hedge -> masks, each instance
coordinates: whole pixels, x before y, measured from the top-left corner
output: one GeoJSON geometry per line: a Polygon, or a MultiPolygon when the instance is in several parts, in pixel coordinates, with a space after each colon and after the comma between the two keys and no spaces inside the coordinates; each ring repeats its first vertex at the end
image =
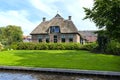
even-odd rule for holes
{"type": "MultiPolygon", "coordinates": [[[[9,49],[20,50],[86,50],[94,52],[100,52],[99,47],[98,49],[98,44],[96,43],[88,43],[84,45],[83,45],[79,43],[33,43],[31,42],[27,43],[21,42],[19,43],[15,43],[11,45],[9,49]]],[[[111,41],[107,46],[107,48],[105,50],[105,54],[108,53],[106,54],[120,55],[120,43],[115,41],[111,41]]]]}
{"type": "Polygon", "coordinates": [[[11,45],[11,48],[17,50],[78,50],[83,46],[79,43],[31,43],[33,42],[27,43],[21,42],[19,43],[15,43],[11,45]]]}
{"type": "Polygon", "coordinates": [[[97,46],[98,46],[96,42],[92,43],[89,43],[85,44],[80,48],[83,50],[93,51],[97,46]]]}
{"type": "Polygon", "coordinates": [[[120,55],[120,43],[116,41],[113,40],[107,45],[106,52],[107,53],[109,54],[120,55]]]}

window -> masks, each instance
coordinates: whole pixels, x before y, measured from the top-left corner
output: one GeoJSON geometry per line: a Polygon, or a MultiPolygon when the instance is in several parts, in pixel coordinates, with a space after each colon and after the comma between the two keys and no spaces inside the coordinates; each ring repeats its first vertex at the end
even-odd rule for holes
{"type": "Polygon", "coordinates": [[[65,35],[61,35],[61,42],[65,42],[65,35]]]}
{"type": "Polygon", "coordinates": [[[39,42],[42,42],[42,40],[43,39],[39,38],[39,42]]]}
{"type": "Polygon", "coordinates": [[[69,38],[73,38],[73,34],[71,34],[70,33],[69,38]]]}
{"type": "Polygon", "coordinates": [[[54,38],[57,38],[57,35],[54,35],[54,38]]]}
{"type": "Polygon", "coordinates": [[[57,35],[54,35],[54,43],[57,43],[57,35]]]}
{"type": "Polygon", "coordinates": [[[46,42],[49,43],[49,38],[46,38],[46,42]]]}
{"type": "Polygon", "coordinates": [[[73,38],[69,38],[69,42],[73,42],[73,38]]]}
{"type": "Polygon", "coordinates": [[[56,25],[54,32],[59,33],[60,31],[59,27],[57,26],[56,25]]]}
{"type": "Polygon", "coordinates": [[[60,31],[60,30],[59,26],[51,26],[50,29],[50,33],[59,33],[60,31]]]}
{"type": "Polygon", "coordinates": [[[65,38],[61,38],[61,42],[65,42],[65,38]]]}
{"type": "Polygon", "coordinates": [[[61,38],[65,38],[65,35],[61,35],[61,38]]]}
{"type": "Polygon", "coordinates": [[[42,35],[39,35],[38,37],[38,41],[41,42],[42,42],[42,35]]]}
{"type": "Polygon", "coordinates": [[[49,36],[47,34],[46,38],[46,42],[49,43],[49,36]]]}
{"type": "Polygon", "coordinates": [[[73,42],[73,34],[70,34],[69,37],[69,42],[73,42]]]}

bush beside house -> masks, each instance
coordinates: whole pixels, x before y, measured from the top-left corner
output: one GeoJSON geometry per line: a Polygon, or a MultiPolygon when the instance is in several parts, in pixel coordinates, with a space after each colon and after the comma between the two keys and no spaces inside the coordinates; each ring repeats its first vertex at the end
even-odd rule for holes
{"type": "Polygon", "coordinates": [[[82,45],[78,43],[35,43],[31,42],[29,43],[21,42],[19,43],[15,43],[11,45],[11,48],[17,50],[86,50],[90,51],[94,49],[97,45],[96,43],[91,43],[83,45],[82,45]]]}
{"type": "Polygon", "coordinates": [[[88,43],[82,46],[81,49],[84,50],[92,51],[98,46],[96,42],[92,43],[88,43]]]}
{"type": "Polygon", "coordinates": [[[106,51],[106,53],[117,55],[120,55],[120,43],[116,41],[112,40],[107,46],[106,51]]]}
{"type": "MultiPolygon", "coordinates": [[[[31,42],[27,43],[23,42],[18,42],[20,43],[16,43],[12,44],[10,48],[16,50],[86,50],[91,51],[96,53],[97,52],[101,53],[98,47],[98,44],[94,42],[95,43],[88,43],[84,45],[78,44],[80,43],[35,43],[31,42]]],[[[105,52],[102,52],[106,54],[120,55],[120,43],[116,41],[111,41],[107,46],[105,50],[105,52]]]]}
{"type": "Polygon", "coordinates": [[[83,46],[81,44],[77,43],[35,43],[29,42],[31,43],[27,43],[19,42],[21,43],[16,43],[11,45],[11,48],[17,50],[81,50],[79,49],[83,46]]]}

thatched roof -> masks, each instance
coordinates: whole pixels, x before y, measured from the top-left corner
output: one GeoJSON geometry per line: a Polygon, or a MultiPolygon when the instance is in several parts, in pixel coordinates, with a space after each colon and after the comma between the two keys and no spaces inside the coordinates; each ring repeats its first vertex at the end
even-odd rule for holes
{"type": "Polygon", "coordinates": [[[97,37],[97,34],[94,33],[97,31],[79,31],[79,33],[83,39],[87,40],[88,42],[92,42],[96,41],[97,37]]]}
{"type": "Polygon", "coordinates": [[[50,26],[59,26],[60,28],[60,32],[63,33],[78,33],[78,31],[73,22],[71,22],[73,21],[69,19],[67,20],[66,20],[63,18],[58,14],[50,20],[48,21],[44,21],[39,24],[31,33],[32,34],[47,34],[48,32],[48,30],[50,26]]]}
{"type": "Polygon", "coordinates": [[[82,37],[83,35],[83,37],[86,36],[96,36],[98,35],[94,33],[97,31],[87,30],[85,31],[79,31],[79,35],[80,33],[82,37]]]}

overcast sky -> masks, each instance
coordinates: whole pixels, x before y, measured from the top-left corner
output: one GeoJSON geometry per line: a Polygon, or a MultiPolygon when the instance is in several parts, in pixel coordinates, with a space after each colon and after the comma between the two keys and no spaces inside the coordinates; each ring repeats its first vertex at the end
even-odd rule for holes
{"type": "Polygon", "coordinates": [[[88,19],[89,20],[82,20],[85,16],[85,14],[83,8],[84,7],[91,8],[93,5],[93,0],[0,0],[0,27],[8,25],[16,25],[21,26],[24,33],[24,35],[29,35],[34,28],[39,24],[41,23],[43,17],[46,17],[46,20],[49,20],[53,18],[57,13],[58,10],[58,12],[64,19],[68,19],[68,16],[72,16],[72,20],[78,29],[79,30],[96,30],[95,24],[88,19]]]}

